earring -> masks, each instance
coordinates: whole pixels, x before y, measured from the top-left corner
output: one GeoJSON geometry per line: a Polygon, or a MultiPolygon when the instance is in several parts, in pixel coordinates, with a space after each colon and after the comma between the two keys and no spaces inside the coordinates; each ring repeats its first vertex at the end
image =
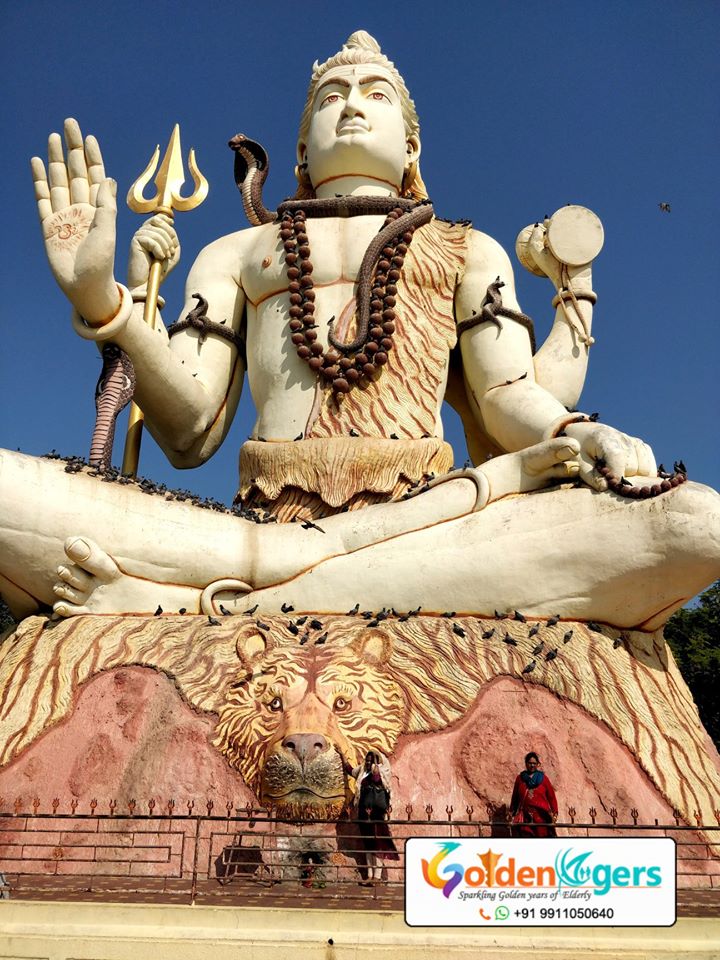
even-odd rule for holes
{"type": "Polygon", "coordinates": [[[401,193],[404,197],[411,190],[417,174],[418,164],[416,160],[412,160],[406,168],[404,172],[401,188],[401,193]]]}
{"type": "Polygon", "coordinates": [[[307,190],[313,190],[312,184],[307,171],[307,163],[297,164],[295,168],[295,175],[298,182],[299,186],[307,190]]]}

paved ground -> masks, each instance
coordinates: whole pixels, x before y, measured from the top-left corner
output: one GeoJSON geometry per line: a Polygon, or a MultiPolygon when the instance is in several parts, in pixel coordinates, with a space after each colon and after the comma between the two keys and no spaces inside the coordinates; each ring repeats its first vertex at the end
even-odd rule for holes
{"type": "MultiPolygon", "coordinates": [[[[368,886],[347,882],[332,884],[316,888],[306,888],[296,882],[267,883],[254,880],[236,878],[223,885],[214,880],[197,883],[194,901],[200,905],[260,907],[293,909],[331,908],[404,912],[404,888],[398,884],[378,883],[368,886]]],[[[11,884],[11,898],[23,900],[86,902],[187,904],[193,899],[189,882],[184,880],[125,880],[113,877],[112,881],[84,878],[31,878],[25,877],[17,884],[11,884]]],[[[677,901],[679,917],[720,918],[720,888],[710,889],[678,890],[677,901]]]]}

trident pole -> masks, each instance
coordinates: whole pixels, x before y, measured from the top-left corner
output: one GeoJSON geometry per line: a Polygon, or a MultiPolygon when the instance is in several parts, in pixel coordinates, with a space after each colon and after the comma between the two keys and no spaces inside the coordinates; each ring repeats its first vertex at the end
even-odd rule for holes
{"type": "MultiPolygon", "coordinates": [[[[145,214],[164,213],[173,220],[175,211],[189,211],[200,205],[207,196],[209,188],[208,182],[196,165],[194,149],[189,149],[188,166],[194,182],[194,190],[188,197],[182,197],[180,191],[185,179],[183,168],[179,126],[175,124],[164,156],[154,180],[157,189],[154,197],[148,199],[143,196],[143,190],[155,172],[160,152],[158,144],[147,167],[130,188],[127,198],[128,207],[136,213],[145,214]]],[[[135,477],[138,468],[144,418],[142,411],[133,400],[130,411],[122,464],[122,475],[135,477]]],[[[155,326],[162,267],[162,261],[154,259],[150,267],[143,316],[144,321],[154,330],[155,326]]]]}

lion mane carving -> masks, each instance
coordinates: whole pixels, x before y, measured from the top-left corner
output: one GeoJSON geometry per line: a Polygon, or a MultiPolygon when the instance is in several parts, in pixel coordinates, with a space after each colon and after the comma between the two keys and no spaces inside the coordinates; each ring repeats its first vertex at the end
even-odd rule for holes
{"type": "Polygon", "coordinates": [[[391,647],[389,639],[379,631],[368,631],[344,645],[289,647],[281,646],[268,650],[268,642],[257,636],[238,639],[237,653],[245,668],[244,674],[232,684],[219,714],[214,743],[254,790],[263,804],[274,807],[281,816],[297,817],[309,812],[327,819],[338,817],[351,798],[345,766],[356,766],[371,746],[389,754],[405,725],[406,703],[400,687],[387,668],[391,647]]]}
{"type": "Polygon", "coordinates": [[[694,703],[659,632],[652,634],[603,628],[602,632],[574,622],[571,642],[564,643],[568,622],[543,629],[546,647],[560,651],[556,659],[544,658],[530,675],[523,672],[536,641],[524,623],[473,618],[414,617],[406,621],[386,620],[377,629],[356,617],[322,616],[325,643],[315,643],[319,630],[298,635],[295,623],[283,617],[265,617],[267,630],[246,617],[228,617],[214,625],[205,618],[172,616],[155,618],[127,617],[78,617],[52,625],[43,617],[29,617],[0,642],[0,768],[9,766],[44,733],[71,713],[82,685],[100,672],[130,665],[162,670],[193,710],[218,717],[214,743],[264,803],[291,814],[336,816],[350,794],[342,762],[356,765],[371,745],[392,756],[399,736],[441,730],[463,719],[486,683],[501,675],[541,686],[577,705],[608,726],[631,752],[667,800],[691,824],[698,810],[708,823],[714,819],[716,774],[694,703]]]}

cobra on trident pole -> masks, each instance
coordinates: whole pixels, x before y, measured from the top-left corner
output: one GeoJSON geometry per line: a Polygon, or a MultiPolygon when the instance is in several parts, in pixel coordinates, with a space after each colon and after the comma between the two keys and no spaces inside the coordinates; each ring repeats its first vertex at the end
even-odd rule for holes
{"type": "MultiPolygon", "coordinates": [[[[175,211],[185,212],[194,209],[202,203],[208,194],[209,183],[196,166],[194,148],[189,150],[188,165],[195,187],[191,195],[185,198],[179,194],[185,179],[182,160],[179,125],[175,124],[165,154],[154,180],[157,190],[154,198],[146,199],[143,195],[143,191],[156,169],[159,156],[158,144],[147,167],[130,188],[127,197],[127,203],[130,209],[141,214],[164,213],[172,219],[175,211]]],[[[137,473],[144,417],[139,407],[133,401],[130,411],[122,465],[122,475],[133,476],[137,473]]],[[[162,266],[161,260],[154,259],[150,267],[144,311],[144,321],[154,330],[162,266]]]]}

